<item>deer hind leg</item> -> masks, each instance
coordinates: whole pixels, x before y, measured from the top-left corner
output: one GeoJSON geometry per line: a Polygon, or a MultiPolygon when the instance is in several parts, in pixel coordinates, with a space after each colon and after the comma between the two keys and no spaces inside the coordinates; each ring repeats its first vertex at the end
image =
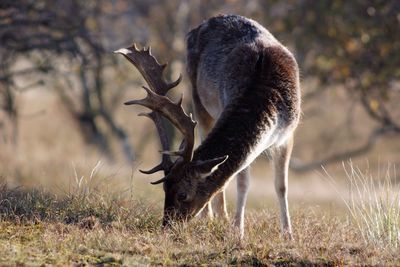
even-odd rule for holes
{"type": "Polygon", "coordinates": [[[236,227],[238,227],[241,239],[244,235],[244,214],[247,197],[250,183],[250,167],[247,167],[247,168],[243,170],[238,174],[237,175],[236,180],[237,178],[237,201],[235,218],[234,222],[236,227]]]}
{"type": "Polygon", "coordinates": [[[292,232],[290,219],[288,207],[288,201],[287,197],[288,191],[288,172],[289,162],[292,150],[293,144],[293,137],[291,137],[286,143],[276,148],[272,154],[273,161],[274,165],[275,177],[275,189],[277,194],[280,207],[281,229],[284,236],[292,240],[292,232]]]}

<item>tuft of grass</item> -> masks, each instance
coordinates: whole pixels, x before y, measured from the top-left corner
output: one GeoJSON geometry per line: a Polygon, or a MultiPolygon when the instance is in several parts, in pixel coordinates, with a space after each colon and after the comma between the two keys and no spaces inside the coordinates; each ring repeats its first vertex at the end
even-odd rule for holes
{"type": "MultiPolygon", "coordinates": [[[[373,174],[368,169],[362,170],[356,166],[350,161],[347,165],[343,163],[343,167],[349,182],[349,197],[341,196],[349,212],[352,223],[354,223],[365,244],[370,245],[380,250],[390,250],[394,251],[400,248],[400,196],[399,185],[396,181],[396,167],[388,165],[386,169],[382,174],[379,168],[378,174],[373,174]]],[[[333,178],[329,176],[326,170],[324,169],[330,180],[333,184],[333,178]]]]}
{"type": "Polygon", "coordinates": [[[370,243],[381,248],[391,247],[397,249],[400,245],[400,192],[397,184],[392,182],[392,177],[396,178],[396,168],[388,166],[383,176],[378,171],[378,177],[374,178],[374,175],[367,170],[363,171],[349,163],[349,168],[345,168],[346,173],[350,183],[350,200],[346,203],[352,217],[356,223],[365,242],[370,243]]]}
{"type": "Polygon", "coordinates": [[[102,184],[99,177],[95,177],[100,166],[100,162],[98,162],[88,175],[79,175],[74,167],[74,183],[70,184],[68,191],[58,195],[57,194],[48,192],[42,188],[27,189],[22,187],[8,188],[4,181],[0,186],[0,221],[11,221],[19,223],[38,222],[61,222],[67,224],[74,224],[91,229],[97,225],[104,227],[120,225],[127,227],[147,227],[154,228],[159,225],[160,219],[152,208],[146,206],[130,198],[124,198],[124,194],[119,193],[105,193],[107,190],[101,186],[102,184]]]}

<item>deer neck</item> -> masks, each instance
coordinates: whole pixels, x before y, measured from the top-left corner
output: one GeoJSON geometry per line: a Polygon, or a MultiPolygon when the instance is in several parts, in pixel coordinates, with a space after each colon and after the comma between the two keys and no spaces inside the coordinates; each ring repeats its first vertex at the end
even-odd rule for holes
{"type": "Polygon", "coordinates": [[[267,133],[273,132],[276,111],[273,105],[268,105],[271,92],[264,90],[246,90],[242,96],[226,106],[215,126],[207,137],[194,152],[194,160],[206,160],[227,155],[229,156],[226,162],[220,165],[218,169],[205,179],[203,191],[212,195],[221,190],[231,177],[249,165],[254,158],[258,156],[264,149],[260,149],[263,145],[264,140],[267,133]]]}

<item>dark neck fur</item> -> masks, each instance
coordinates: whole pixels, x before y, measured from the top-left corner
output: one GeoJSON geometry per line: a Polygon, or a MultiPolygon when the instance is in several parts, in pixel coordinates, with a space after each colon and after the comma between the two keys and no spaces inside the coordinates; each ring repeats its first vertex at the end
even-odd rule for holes
{"type": "Polygon", "coordinates": [[[214,128],[202,144],[198,147],[194,153],[194,160],[205,160],[226,155],[230,156],[226,162],[221,165],[207,180],[214,186],[209,187],[213,193],[219,190],[227,181],[241,166],[249,155],[253,146],[255,145],[268,125],[265,124],[266,118],[273,115],[272,109],[265,110],[265,104],[267,99],[260,91],[256,92],[251,92],[247,90],[242,97],[233,103],[227,106],[214,128]],[[243,105],[243,102],[249,102],[253,105],[243,105]]]}

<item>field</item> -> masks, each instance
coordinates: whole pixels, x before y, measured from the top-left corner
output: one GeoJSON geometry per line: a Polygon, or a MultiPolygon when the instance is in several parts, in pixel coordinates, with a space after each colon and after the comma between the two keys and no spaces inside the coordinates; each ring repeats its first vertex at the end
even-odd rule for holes
{"type": "MultiPolygon", "coordinates": [[[[397,169],[400,164],[400,52],[398,30],[400,23],[400,2],[395,0],[379,1],[320,1],[232,0],[142,0],[128,1],[2,0],[0,14],[0,266],[349,266],[400,266],[400,182],[397,169]],[[142,48],[150,46],[159,63],[168,63],[161,76],[171,82],[183,73],[181,84],[167,94],[175,102],[184,93],[182,105],[187,112],[193,112],[188,74],[185,69],[192,60],[186,60],[187,43],[199,45],[193,52],[215,51],[201,48],[210,39],[219,38],[227,43],[238,34],[241,41],[260,37],[264,30],[249,28],[251,24],[238,17],[221,17],[204,24],[186,38],[188,32],[207,19],[218,14],[239,14],[259,22],[292,52],[298,63],[302,97],[301,118],[295,133],[294,146],[290,164],[288,197],[294,238],[288,241],[280,233],[279,211],[269,153],[265,152],[251,164],[251,181],[245,216],[245,234],[242,239],[233,225],[236,197],[235,179],[226,187],[229,219],[224,220],[195,218],[191,221],[161,228],[164,193],[161,185],[153,186],[148,183],[160,179],[160,173],[145,176],[139,170],[146,170],[160,162],[159,141],[153,122],[137,115],[147,108],[122,105],[128,100],[144,98],[145,92],[139,88],[147,83],[139,71],[123,57],[112,52],[135,43],[142,48]],[[232,34],[208,34],[221,30],[216,22],[223,18],[232,34]]],[[[224,60],[210,57],[210,64],[224,64],[214,75],[222,80],[239,78],[222,71],[245,61],[231,53],[224,60]]],[[[282,77],[282,84],[289,84],[285,57],[276,67],[268,66],[269,77],[282,77]]],[[[259,57],[255,66],[257,73],[264,73],[268,64],[275,64],[273,49],[267,49],[272,52],[259,57]]],[[[165,125],[172,151],[178,149],[181,139],[180,133],[165,125]]],[[[220,83],[205,81],[206,86],[219,87],[220,83]]],[[[196,57],[195,61],[208,62],[208,57],[196,57]]],[[[270,37],[259,39],[255,48],[270,37]]],[[[241,51],[248,45],[236,47],[233,51],[241,51]]],[[[196,76],[201,78],[204,70],[197,70],[196,76]]],[[[159,76],[158,68],[152,68],[152,73],[159,76]]],[[[200,140],[197,130],[195,148],[200,140]]],[[[249,72],[254,64],[249,63],[249,72]]]]}
{"type": "MultiPolygon", "coordinates": [[[[135,127],[129,127],[129,134],[137,150],[136,161],[132,164],[119,159],[113,162],[108,161],[97,153],[96,149],[85,144],[75,130],[74,122],[60,106],[56,97],[43,90],[34,90],[23,95],[23,114],[34,114],[44,109],[39,115],[22,117],[20,124],[20,141],[17,147],[9,144],[4,146],[0,154],[2,162],[0,200],[0,264],[5,266],[72,265],[124,266],[141,265],[259,265],[295,266],[324,265],[328,266],[357,265],[400,265],[399,249],[400,235],[400,214],[395,164],[388,165],[384,163],[396,157],[397,146],[390,139],[383,142],[371,153],[355,162],[336,165],[303,174],[290,173],[289,200],[294,233],[294,241],[285,240],[280,234],[278,210],[273,185],[272,173],[267,157],[261,157],[252,167],[252,178],[246,216],[245,238],[240,240],[231,222],[203,220],[198,219],[183,225],[176,225],[170,229],[161,229],[163,193],[160,186],[150,186],[148,182],[158,176],[145,177],[137,171],[158,161],[156,137],[151,124],[145,120],[135,118],[135,127]],[[143,138],[150,135],[149,141],[143,138]]],[[[307,157],[307,146],[315,137],[313,131],[330,113],[319,107],[322,117],[312,118],[306,117],[298,131],[298,143],[293,155],[307,157]]],[[[235,205],[235,181],[228,186],[228,207],[232,218],[235,205]]],[[[136,110],[120,108],[118,118],[122,122],[130,122],[136,110]]],[[[313,151],[322,150],[320,143],[314,143],[313,151]]],[[[342,102],[338,94],[332,106],[342,102]]],[[[335,113],[336,122],[340,120],[335,113]]]]}
{"type": "Polygon", "coordinates": [[[382,225],[374,225],[372,221],[365,222],[356,214],[353,218],[337,212],[333,207],[321,210],[313,206],[302,204],[294,204],[292,210],[294,241],[284,240],[280,234],[278,217],[274,209],[263,211],[256,209],[246,214],[246,237],[240,241],[233,226],[224,221],[196,220],[187,224],[175,225],[170,229],[161,229],[160,224],[161,205],[153,206],[133,200],[122,199],[118,196],[101,194],[85,186],[78,188],[68,195],[58,196],[38,190],[7,189],[4,185],[0,192],[1,210],[0,237],[1,265],[6,266],[70,265],[79,266],[91,265],[102,266],[173,265],[202,265],[307,266],[343,266],[398,265],[400,260],[398,249],[398,236],[391,239],[384,232],[377,236],[369,236],[365,226],[377,227],[371,231],[389,231],[393,234],[399,234],[398,215],[398,206],[392,206],[397,212],[391,222],[396,224],[390,229],[387,206],[380,206],[382,225]]]}
{"type": "MultiPolygon", "coordinates": [[[[364,159],[355,163],[349,163],[300,175],[291,172],[289,198],[294,234],[294,241],[286,240],[280,236],[278,209],[274,192],[272,176],[267,157],[260,158],[252,168],[252,183],[246,216],[245,238],[240,240],[231,222],[203,220],[197,219],[184,225],[175,225],[170,229],[161,229],[162,205],[163,196],[161,187],[148,185],[150,179],[140,174],[137,169],[156,162],[156,143],[152,140],[138,159],[133,165],[119,161],[109,164],[91,148],[81,143],[79,136],[74,136],[73,130],[57,131],[61,126],[66,129],[74,127],[52,96],[39,91],[27,95],[25,101],[33,102],[25,112],[30,113],[44,106],[49,108],[44,115],[24,120],[21,124],[22,141],[17,149],[11,146],[2,151],[3,173],[0,194],[0,264],[4,266],[72,265],[77,266],[91,265],[102,266],[163,265],[220,265],[331,266],[400,265],[399,248],[400,235],[398,195],[395,165],[381,165],[381,171],[373,163],[370,172],[364,159]],[[64,121],[56,120],[57,116],[63,117],[64,121]],[[47,125],[45,132],[40,125],[47,125]]],[[[233,215],[235,196],[235,185],[233,181],[228,188],[229,211],[233,215]]],[[[132,127],[133,138],[153,130],[145,123],[143,127],[132,127]]],[[[130,116],[129,112],[122,110],[121,116],[130,116]]],[[[385,149],[388,144],[383,143],[380,149],[385,149]]]]}

